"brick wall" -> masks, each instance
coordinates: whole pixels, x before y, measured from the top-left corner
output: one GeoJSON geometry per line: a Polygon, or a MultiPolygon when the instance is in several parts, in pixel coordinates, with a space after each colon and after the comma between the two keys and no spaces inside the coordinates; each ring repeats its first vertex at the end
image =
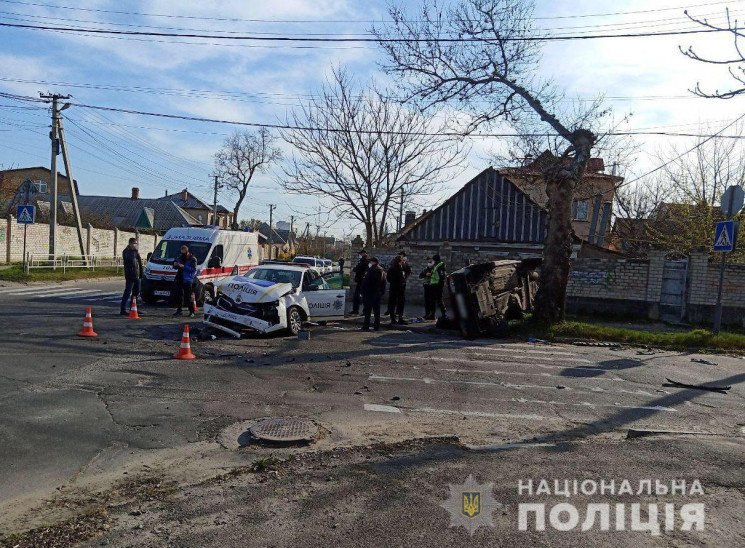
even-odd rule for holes
{"type": "MultiPolygon", "coordinates": [[[[154,249],[158,241],[158,236],[147,234],[138,234],[124,231],[95,228],[89,225],[84,229],[83,238],[87,254],[105,258],[118,257],[127,244],[130,237],[138,237],[140,243],[139,248],[143,256],[154,249]]],[[[0,261],[4,263],[19,262],[23,260],[24,225],[18,224],[13,216],[10,216],[0,224],[0,261]]],[[[48,253],[49,232],[49,224],[37,223],[27,227],[27,235],[26,252],[36,255],[43,255],[48,253]]],[[[80,255],[80,249],[77,234],[77,228],[59,225],[57,231],[57,254],[80,255]]]]}

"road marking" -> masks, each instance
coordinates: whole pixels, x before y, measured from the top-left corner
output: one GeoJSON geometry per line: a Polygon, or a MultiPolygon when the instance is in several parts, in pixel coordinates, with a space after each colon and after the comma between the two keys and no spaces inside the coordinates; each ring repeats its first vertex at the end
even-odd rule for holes
{"type": "MultiPolygon", "coordinates": [[[[451,373],[463,373],[504,375],[521,376],[534,376],[548,378],[569,379],[583,379],[601,382],[629,382],[624,379],[617,377],[589,377],[561,375],[556,375],[548,373],[539,373],[513,372],[494,370],[476,370],[450,368],[446,368],[438,370],[451,373]]],[[[565,368],[565,370],[577,369],[582,370],[588,369],[579,367],[577,368],[565,368]]]]}
{"type": "MultiPolygon", "coordinates": [[[[463,357],[445,357],[423,356],[408,356],[397,361],[408,360],[443,362],[451,363],[456,362],[463,362],[476,365],[493,365],[513,367],[523,367],[527,366],[536,367],[547,369],[579,369],[605,372],[606,370],[593,366],[579,366],[559,365],[552,365],[536,363],[522,362],[516,362],[493,360],[464,360],[463,357]]],[[[391,359],[391,356],[381,355],[369,355],[370,358],[383,359],[391,359]]]]}
{"type": "Polygon", "coordinates": [[[32,299],[45,298],[59,297],[70,294],[71,290],[61,290],[57,289],[59,290],[42,292],[35,294],[25,295],[32,299]]]}
{"type": "Polygon", "coordinates": [[[84,296],[90,297],[97,293],[101,293],[101,290],[78,290],[71,293],[75,293],[71,296],[61,297],[62,300],[66,300],[80,298],[84,296]]]}
{"type": "Polygon", "coordinates": [[[76,287],[62,288],[59,286],[46,286],[42,287],[35,287],[23,289],[15,289],[4,291],[4,294],[9,295],[22,295],[26,294],[37,293],[60,290],[63,289],[68,290],[72,290],[81,289],[76,287]]]}
{"type": "MultiPolygon", "coordinates": [[[[515,344],[494,346],[493,349],[503,349],[512,352],[541,355],[562,356],[577,356],[578,353],[561,351],[547,351],[522,348],[522,344],[515,344]]],[[[483,347],[474,347],[473,350],[483,350],[483,347]]],[[[464,349],[470,350],[472,349],[467,347],[464,349]]],[[[486,355],[484,354],[474,354],[477,355],[486,355]]]]}
{"type": "MultiPolygon", "coordinates": [[[[504,382],[458,380],[433,379],[429,378],[394,377],[371,374],[367,379],[373,381],[396,381],[419,382],[426,384],[459,384],[492,387],[501,387],[521,390],[526,388],[530,389],[549,390],[555,391],[559,390],[556,385],[520,384],[504,382]]],[[[642,389],[634,390],[614,389],[608,390],[597,387],[588,387],[584,386],[577,388],[573,388],[565,385],[562,390],[569,391],[575,391],[579,393],[613,393],[654,397],[652,393],[641,390],[642,389]]]]}
{"type": "Polygon", "coordinates": [[[401,411],[398,407],[385,405],[373,404],[364,404],[364,410],[369,411],[380,412],[397,413],[401,413],[401,411]]]}
{"type": "Polygon", "coordinates": [[[552,357],[546,356],[533,356],[535,355],[525,356],[513,355],[509,358],[516,359],[528,359],[532,360],[555,361],[567,361],[583,363],[595,363],[590,360],[579,358],[566,357],[556,356],[552,357]]]}
{"type": "MultiPolygon", "coordinates": [[[[484,418],[494,418],[517,419],[536,420],[538,421],[549,420],[548,418],[540,415],[530,414],[508,414],[472,411],[462,411],[442,409],[426,408],[416,408],[408,410],[409,412],[436,414],[454,415],[484,418]]],[[[562,420],[560,419],[552,419],[555,420],[562,420]]]]}

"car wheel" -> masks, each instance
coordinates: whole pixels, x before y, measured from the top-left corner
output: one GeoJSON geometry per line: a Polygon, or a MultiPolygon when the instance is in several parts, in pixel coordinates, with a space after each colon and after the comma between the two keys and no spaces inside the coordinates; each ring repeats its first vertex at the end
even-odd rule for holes
{"type": "Polygon", "coordinates": [[[154,305],[158,302],[158,298],[151,294],[141,294],[142,298],[145,303],[149,305],[154,305]]]}
{"type": "Polygon", "coordinates": [[[296,307],[291,307],[287,313],[287,333],[293,336],[297,336],[302,327],[303,318],[300,310],[296,307]]]}

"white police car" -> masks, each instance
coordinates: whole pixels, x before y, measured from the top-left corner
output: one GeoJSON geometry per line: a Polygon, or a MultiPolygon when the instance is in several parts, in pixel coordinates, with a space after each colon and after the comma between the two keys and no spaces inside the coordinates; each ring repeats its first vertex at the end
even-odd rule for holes
{"type": "Polygon", "coordinates": [[[297,334],[305,321],[333,320],[343,318],[346,296],[341,273],[337,272],[322,274],[309,266],[281,263],[269,263],[252,268],[246,275],[228,277],[217,286],[217,296],[213,302],[204,305],[204,324],[238,337],[246,330],[267,333],[284,330],[293,335],[297,334]]]}

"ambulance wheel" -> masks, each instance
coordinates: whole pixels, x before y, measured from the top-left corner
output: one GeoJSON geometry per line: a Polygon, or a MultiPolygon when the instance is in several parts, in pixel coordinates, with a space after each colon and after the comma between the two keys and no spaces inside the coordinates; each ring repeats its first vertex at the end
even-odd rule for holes
{"type": "Polygon", "coordinates": [[[297,336],[302,327],[303,319],[303,315],[298,307],[291,307],[287,313],[287,330],[288,334],[293,336],[297,336]]]}

